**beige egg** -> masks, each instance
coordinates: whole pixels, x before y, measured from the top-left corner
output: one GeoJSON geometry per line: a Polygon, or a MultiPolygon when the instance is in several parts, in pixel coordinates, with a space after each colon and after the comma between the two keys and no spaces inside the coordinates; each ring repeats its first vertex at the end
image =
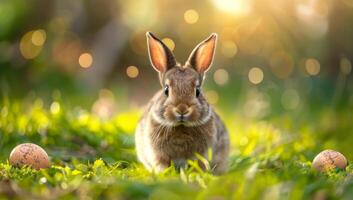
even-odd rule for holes
{"type": "Polygon", "coordinates": [[[321,172],[323,172],[336,168],[345,169],[347,165],[347,160],[344,155],[339,152],[332,150],[325,150],[321,152],[314,158],[314,159],[312,163],[312,167],[317,170],[321,172]]]}
{"type": "Polygon", "coordinates": [[[29,143],[25,143],[17,146],[13,149],[10,155],[9,160],[11,165],[19,167],[25,166],[30,166],[33,168],[39,170],[37,169],[48,168],[49,166],[49,160],[48,155],[43,148],[35,144],[29,143]]]}

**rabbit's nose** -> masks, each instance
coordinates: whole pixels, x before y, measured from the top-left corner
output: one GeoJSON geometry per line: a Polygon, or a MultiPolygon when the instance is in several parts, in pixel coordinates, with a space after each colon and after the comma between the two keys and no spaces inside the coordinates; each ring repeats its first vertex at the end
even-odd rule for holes
{"type": "Polygon", "coordinates": [[[185,104],[180,104],[174,108],[174,112],[178,115],[185,116],[189,114],[189,107],[185,104]]]}

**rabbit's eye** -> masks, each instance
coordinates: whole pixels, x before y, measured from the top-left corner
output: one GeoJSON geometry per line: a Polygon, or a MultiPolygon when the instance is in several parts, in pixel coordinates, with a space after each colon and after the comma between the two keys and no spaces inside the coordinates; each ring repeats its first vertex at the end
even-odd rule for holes
{"type": "Polygon", "coordinates": [[[196,89],[196,97],[199,97],[200,93],[200,88],[198,86],[196,89]]]}
{"type": "Polygon", "coordinates": [[[164,89],[164,94],[167,96],[169,96],[169,88],[167,84],[164,89]]]}

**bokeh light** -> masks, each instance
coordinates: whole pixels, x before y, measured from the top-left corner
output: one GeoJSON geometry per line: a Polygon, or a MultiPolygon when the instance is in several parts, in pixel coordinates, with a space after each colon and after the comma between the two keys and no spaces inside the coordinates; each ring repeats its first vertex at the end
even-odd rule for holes
{"type": "Polygon", "coordinates": [[[261,69],[257,67],[254,67],[250,69],[248,74],[248,78],[250,82],[254,84],[258,84],[262,82],[264,78],[264,74],[262,70],[263,69],[261,69]]]}
{"type": "Polygon", "coordinates": [[[329,24],[327,19],[329,12],[329,8],[328,1],[318,1],[314,0],[316,1],[309,1],[297,4],[295,8],[296,13],[299,23],[304,27],[305,27],[303,30],[307,35],[315,38],[324,36],[327,33],[329,24]]]}
{"type": "Polygon", "coordinates": [[[79,57],[78,61],[79,63],[82,68],[88,68],[92,65],[93,61],[93,58],[91,54],[89,53],[82,53],[79,57]]]}
{"type": "Polygon", "coordinates": [[[34,45],[38,46],[42,46],[44,43],[46,39],[46,32],[42,29],[38,30],[37,30],[32,33],[32,37],[31,40],[34,45]]]}
{"type": "Polygon", "coordinates": [[[286,110],[293,110],[297,108],[300,102],[300,98],[298,92],[294,89],[288,89],[284,91],[281,98],[281,102],[283,106],[286,110]]]}
{"type": "Polygon", "coordinates": [[[50,110],[53,115],[54,113],[54,115],[59,113],[60,111],[60,104],[59,103],[55,101],[56,102],[53,102],[50,106],[50,110]]]}
{"type": "Polygon", "coordinates": [[[110,90],[106,89],[102,89],[99,93],[99,97],[97,101],[93,104],[92,109],[92,113],[96,115],[100,118],[104,120],[111,118],[116,111],[117,110],[117,106],[115,102],[115,98],[113,93],[110,90]]]}
{"type": "Polygon", "coordinates": [[[235,56],[237,52],[238,51],[237,46],[233,41],[228,40],[221,43],[221,51],[223,55],[230,58],[235,56]]]}
{"type": "Polygon", "coordinates": [[[50,21],[49,26],[49,30],[57,34],[64,34],[68,27],[68,18],[63,16],[56,16],[50,21]]]}
{"type": "Polygon", "coordinates": [[[173,40],[169,38],[165,38],[161,40],[163,41],[163,42],[172,52],[174,50],[175,46],[175,44],[173,40]]]}
{"type": "Polygon", "coordinates": [[[309,75],[314,76],[318,74],[319,74],[320,70],[320,65],[319,61],[313,58],[310,58],[305,61],[305,68],[306,70],[309,75]]]}
{"type": "Polygon", "coordinates": [[[194,24],[198,21],[199,17],[199,15],[197,11],[193,9],[192,9],[185,11],[184,15],[184,19],[186,23],[190,24],[194,24]]]}
{"type": "Polygon", "coordinates": [[[45,37],[45,31],[41,29],[41,30],[30,31],[25,34],[21,39],[19,49],[20,47],[20,51],[23,57],[27,59],[33,59],[39,55],[42,50],[44,42],[45,42],[46,35],[45,37]]]}
{"type": "Polygon", "coordinates": [[[126,69],[126,73],[128,77],[132,78],[136,78],[139,74],[139,71],[137,67],[135,66],[128,66],[126,69]]]}
{"type": "Polygon", "coordinates": [[[224,69],[217,69],[214,74],[213,78],[216,84],[221,85],[225,85],[229,80],[229,76],[228,72],[224,69]]]}
{"type": "Polygon", "coordinates": [[[150,27],[152,25],[157,21],[158,17],[158,5],[156,5],[156,1],[148,1],[130,0],[128,3],[124,1],[120,1],[121,10],[125,11],[121,13],[122,21],[127,25],[133,29],[138,29],[150,27]]]}
{"type": "Polygon", "coordinates": [[[240,138],[239,143],[240,146],[244,146],[248,144],[249,140],[248,137],[244,136],[240,138]]]}
{"type": "Polygon", "coordinates": [[[243,112],[245,116],[249,118],[253,118],[262,117],[266,115],[268,111],[269,105],[269,97],[263,93],[255,89],[252,89],[248,91],[246,95],[246,99],[245,103],[243,107],[243,112]]]}

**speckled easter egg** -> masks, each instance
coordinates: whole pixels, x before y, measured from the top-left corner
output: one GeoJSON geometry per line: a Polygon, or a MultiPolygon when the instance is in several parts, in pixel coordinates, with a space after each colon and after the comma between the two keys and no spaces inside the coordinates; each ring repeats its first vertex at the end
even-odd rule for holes
{"type": "Polygon", "coordinates": [[[345,169],[347,165],[347,160],[344,155],[339,152],[332,150],[325,150],[321,152],[320,152],[314,159],[312,163],[312,167],[317,170],[323,172],[332,169],[336,168],[345,169]]]}
{"type": "Polygon", "coordinates": [[[13,149],[10,155],[9,160],[11,165],[21,167],[26,165],[38,170],[38,169],[47,168],[49,167],[49,160],[48,155],[43,148],[35,144],[29,143],[25,143],[17,146],[13,149]]]}

